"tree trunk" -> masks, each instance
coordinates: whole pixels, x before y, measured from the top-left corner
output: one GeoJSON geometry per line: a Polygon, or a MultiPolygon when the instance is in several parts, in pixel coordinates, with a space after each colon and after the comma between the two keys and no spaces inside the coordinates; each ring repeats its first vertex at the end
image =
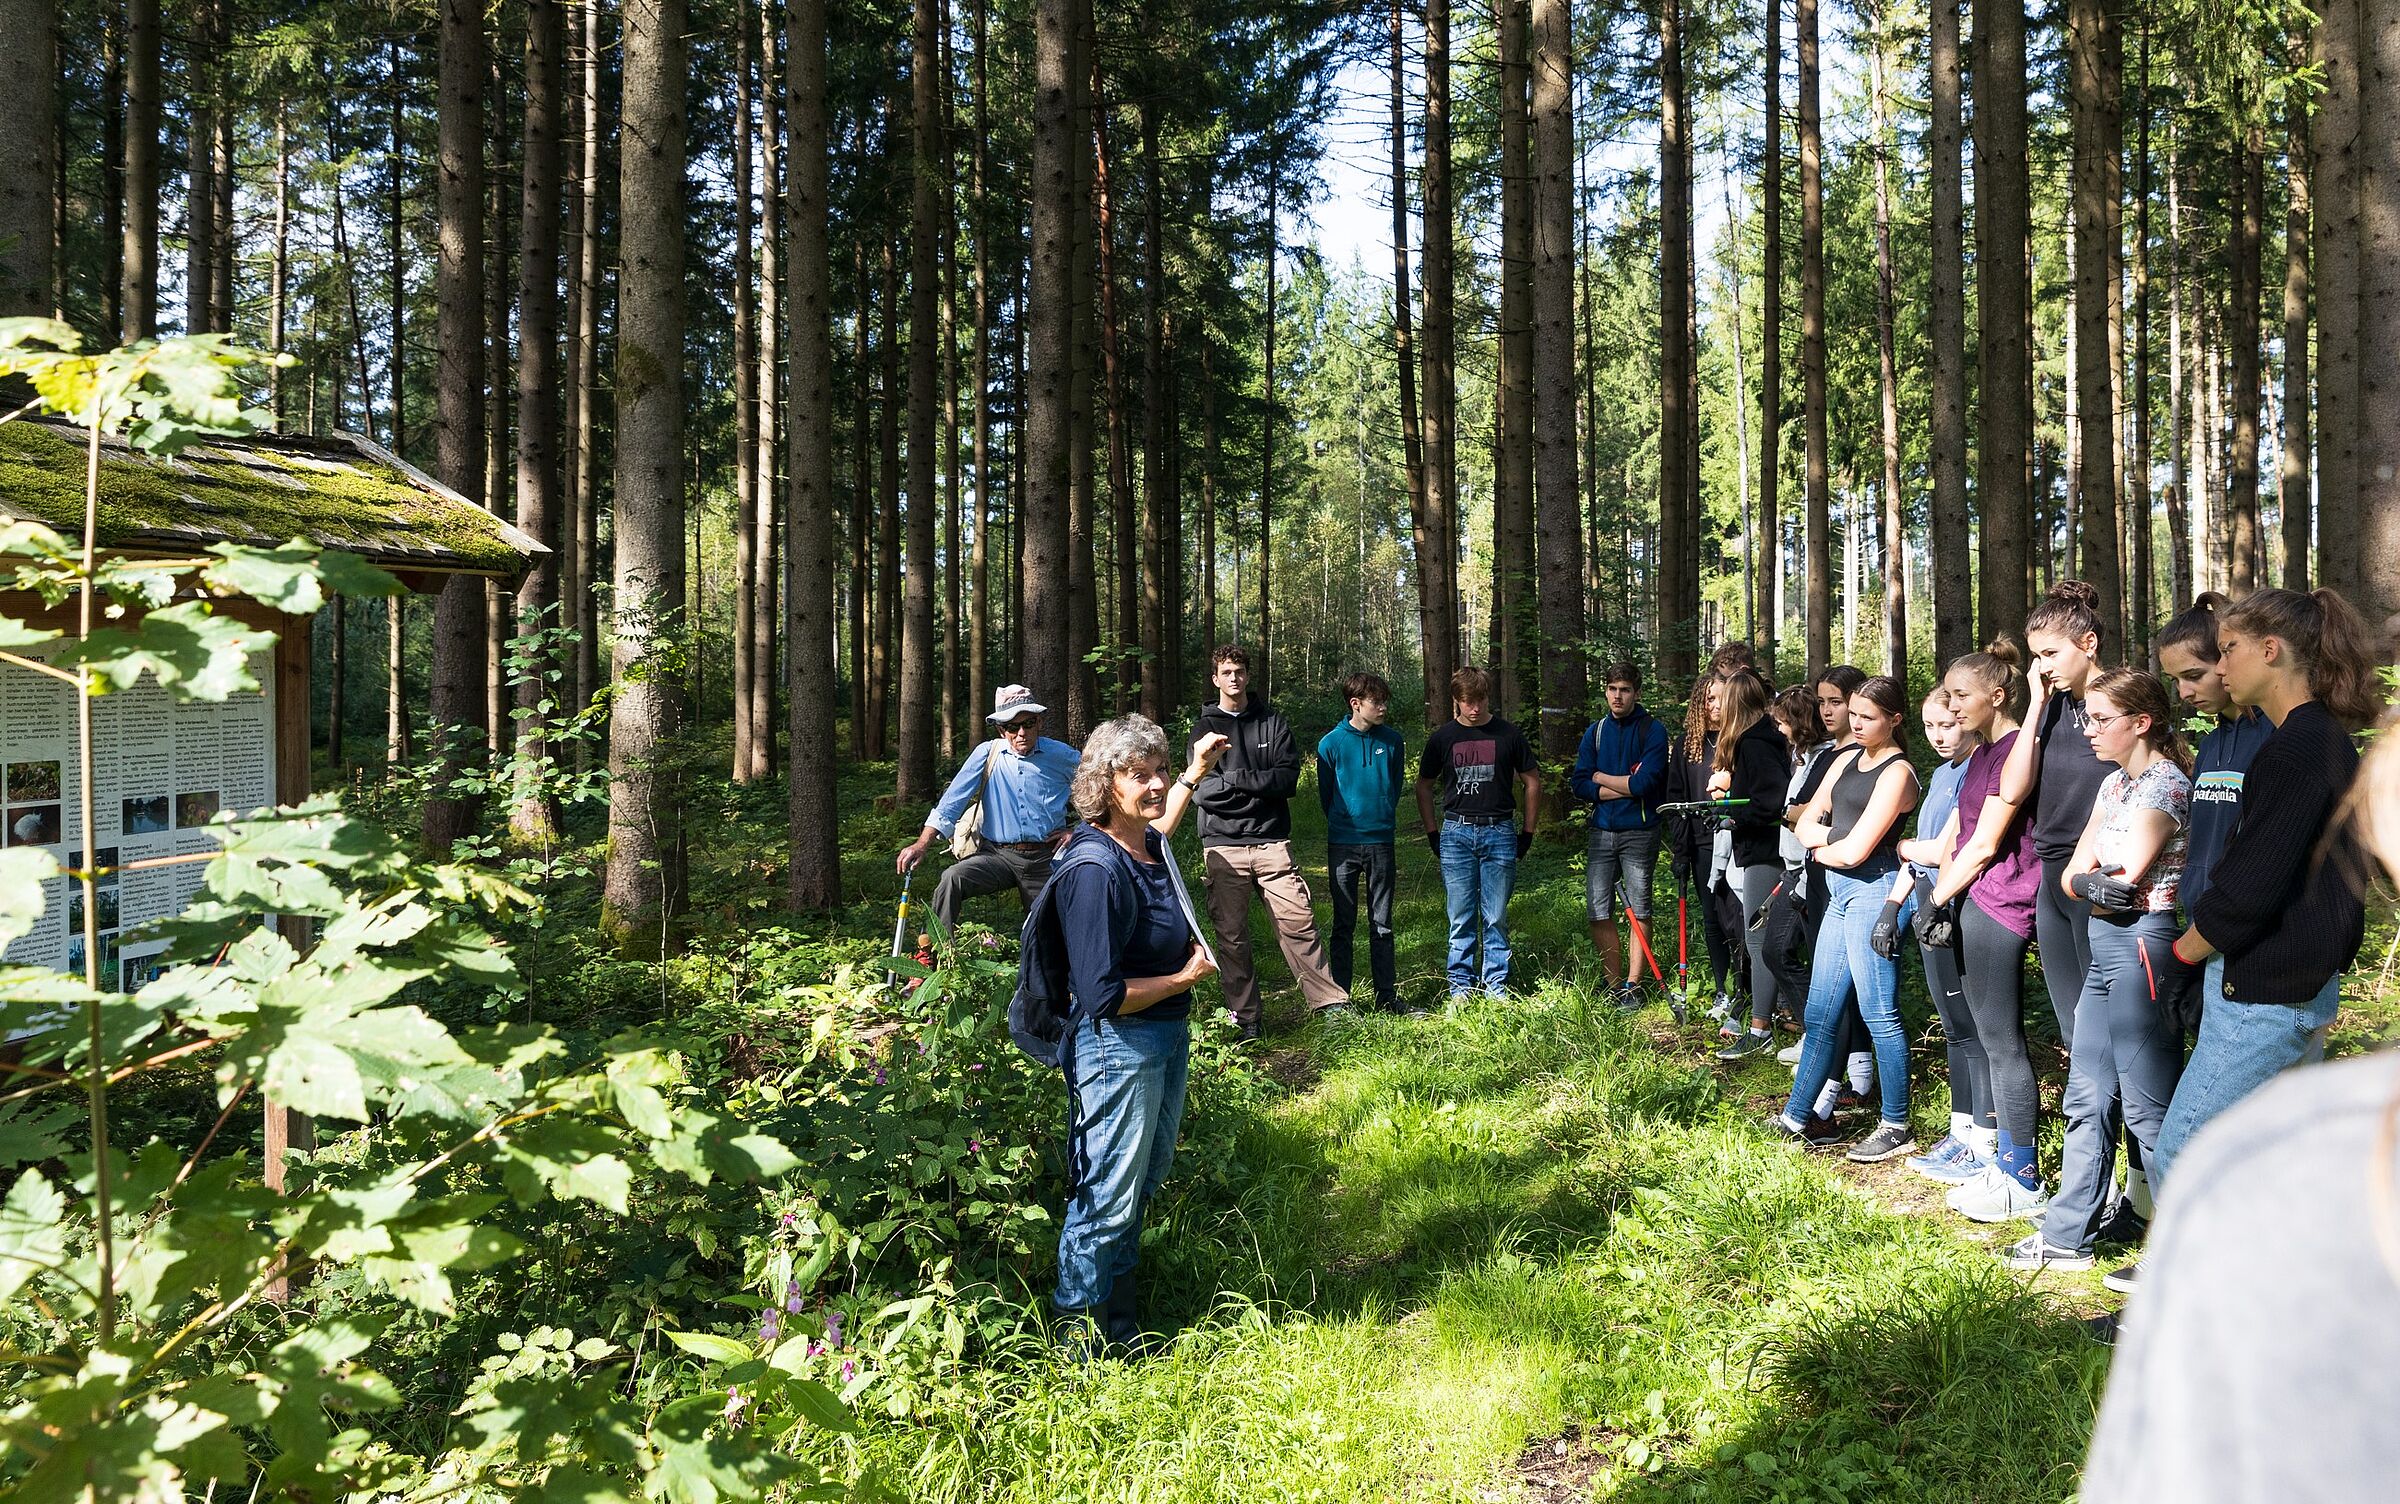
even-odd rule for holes
{"type": "MultiPolygon", "coordinates": [[[[509,235],[507,181],[507,95],[497,54],[488,57],[487,156],[485,169],[487,256],[482,303],[485,352],[484,505],[497,516],[512,513],[507,372],[511,369],[509,289],[509,235]]],[[[484,641],[478,655],[484,683],[484,710],[481,723],[487,750],[495,758],[507,752],[512,736],[506,666],[510,603],[496,580],[482,581],[484,641]]]]}
{"type": "Polygon", "coordinates": [[[1068,461],[1069,535],[1066,582],[1069,601],[1069,648],[1072,672],[1067,695],[1069,740],[1080,743],[1101,718],[1096,659],[1101,593],[1096,564],[1097,534],[1093,429],[1093,385],[1097,360],[1097,310],[1094,304],[1094,105],[1098,75],[1096,25],[1091,0],[1074,0],[1072,79],[1074,158],[1073,244],[1071,265],[1070,438],[1068,461]]]}
{"type": "Polygon", "coordinates": [[[1200,354],[1203,442],[1201,482],[1201,627],[1206,652],[1220,643],[1217,611],[1216,478],[1219,455],[1212,367],[1213,342],[1204,326],[1200,354]]]}
{"type": "Polygon", "coordinates": [[[757,398],[759,359],[756,315],[754,170],[751,116],[751,52],[748,29],[737,3],[734,21],[734,110],[731,122],[733,226],[732,243],[732,353],[734,440],[734,616],[731,635],[732,781],[741,786],[753,779],[752,679],[759,671],[754,658],[754,628],[761,564],[756,553],[756,520],[766,492],[758,468],[757,398]]]}
{"type": "Polygon", "coordinates": [[[1973,118],[1978,337],[1980,346],[1977,419],[1978,627],[1979,638],[2019,631],[2029,603],[2029,487],[2033,422],[2029,246],[2031,204],[2026,93],[2026,42],[2024,9],[2014,0],[1973,0],[1972,22],[1976,103],[1973,118]]]}
{"type": "Polygon", "coordinates": [[[2116,477],[2117,427],[2112,397],[2110,315],[2119,291],[2110,271],[2113,205],[2109,171],[2120,135],[2119,100],[2107,86],[2104,58],[2110,21],[2104,0],[2069,0],[2067,17],[2073,166],[2074,330],[2076,341],[2071,380],[2080,407],[2071,424],[2079,443],[2074,465],[2081,512],[2080,525],[2069,525],[2070,546],[2081,545],[2081,560],[2071,566],[2097,591],[2101,604],[2101,655],[2104,662],[2121,658],[2122,577],[2119,563],[2116,477]]]}
{"type": "Polygon", "coordinates": [[[2189,511],[2194,477],[2191,466],[2192,447],[2186,441],[2188,413],[2196,406],[2198,393],[2188,380],[2185,359],[2185,320],[2187,308],[2184,289],[2186,255],[2181,208],[2187,168],[2178,134],[2171,149],[2168,175],[2170,347],[2170,419],[2168,443],[2171,454],[2171,474],[2166,510],[2170,559],[2169,590],[2176,610],[2194,599],[2189,511]]]}
{"type": "Polygon", "coordinates": [[[2371,627],[2380,628],[2387,661],[2395,616],[2400,614],[2400,132],[2388,127],[2400,113],[2400,7],[2391,0],[2360,0],[2361,86],[2358,171],[2360,264],[2359,383],[2356,516],[2362,542],[2358,599],[2371,627]],[[2367,129],[2369,121],[2386,122],[2382,129],[2367,129]]]}
{"type": "MultiPolygon", "coordinates": [[[[871,684],[872,665],[870,643],[875,619],[872,606],[875,584],[873,540],[875,509],[872,372],[869,329],[873,296],[867,270],[867,236],[853,237],[853,353],[852,454],[849,518],[848,612],[851,752],[854,761],[865,761],[874,749],[870,739],[877,694],[871,684]]],[[[855,135],[863,163],[864,124],[855,135]]]]}
{"type": "MultiPolygon", "coordinates": [[[[1500,103],[1501,292],[1496,381],[1492,658],[1502,713],[1517,717],[1527,703],[1538,703],[1539,671],[1527,672],[1526,649],[1535,638],[1534,599],[1538,592],[1533,491],[1533,439],[1531,241],[1532,195],[1529,112],[1530,72],[1527,0],[1502,0],[1497,9],[1500,103]]],[[[1429,692],[1428,706],[1448,701],[1429,692]]]]}
{"type": "Polygon", "coordinates": [[[1140,145],[1144,179],[1143,289],[1144,297],[1143,435],[1140,607],[1140,710],[1148,718],[1163,723],[1172,679],[1166,660],[1169,592],[1166,547],[1171,505],[1166,396],[1168,390],[1163,190],[1159,153],[1161,103],[1155,97],[1142,104],[1140,145]]]}
{"type": "Polygon", "coordinates": [[[758,571],[752,620],[750,703],[750,782],[764,782],[774,776],[776,659],[782,592],[779,564],[776,456],[780,453],[782,212],[781,117],[777,87],[777,41],[771,0],[762,0],[759,10],[759,148],[761,227],[759,247],[758,362],[755,476],[757,500],[752,548],[758,571]]]}
{"type": "Polygon", "coordinates": [[[1132,656],[1140,641],[1140,535],[1130,471],[1129,438],[1124,414],[1121,327],[1115,259],[1116,196],[1108,141],[1110,109],[1100,98],[1099,78],[1094,73],[1095,174],[1094,185],[1096,265],[1104,429],[1107,454],[1113,561],[1112,689],[1115,712],[1121,716],[1135,708],[1135,665],[1132,656]]]}
{"type": "MultiPolygon", "coordinates": [[[[441,0],[440,19],[437,317],[439,349],[436,473],[443,483],[480,505],[485,503],[484,154],[483,89],[487,69],[481,7],[469,0],[441,0]]],[[[457,786],[484,754],[488,728],[485,654],[486,602],[483,580],[457,575],[445,583],[436,601],[429,705],[438,764],[434,793],[424,804],[425,839],[433,852],[444,856],[475,827],[477,801],[457,786]]]]}
{"type": "Polygon", "coordinates": [[[2314,170],[2311,183],[2316,257],[2316,498],[2318,535],[2338,545],[2319,550],[2316,575],[2321,584],[2357,595],[2362,582],[2359,551],[2346,541],[2361,536],[2360,410],[2362,245],[2360,178],[2362,99],[2365,59],[2361,54],[2362,0],[2325,0],[2313,41],[2312,58],[2321,71],[2323,88],[2314,124],[2314,170]]]}
{"type": "Polygon", "coordinates": [[[825,0],[788,0],[787,100],[790,133],[788,291],[790,398],[787,446],[786,539],[792,565],[784,631],[787,686],[789,805],[789,904],[798,910],[831,909],[841,901],[835,754],[836,679],[834,645],[836,521],[831,458],[836,442],[832,394],[827,46],[825,0]]]}
{"type": "Polygon", "coordinates": [[[2153,418],[2151,393],[2152,323],[2150,288],[2150,197],[2153,189],[2150,18],[2145,10],[2138,66],[2140,85],[2138,96],[2136,227],[2133,239],[2132,294],[2135,308],[2132,491],[2127,502],[2132,544],[2127,564],[2131,582],[2129,596],[2134,633],[2133,656],[2148,657],[2157,615],[2154,594],[2153,418]]]}
{"type": "Polygon", "coordinates": [[[1075,122],[1072,71],[1074,0],[1036,0],[1034,11],[1035,84],[1031,160],[1031,237],[1026,316],[1028,380],[1023,440],[1028,485],[1017,510],[1023,530],[1022,674],[1039,699],[1063,698],[1073,673],[1068,626],[1067,570],[1071,417],[1075,122]]]}
{"type": "Polygon", "coordinates": [[[53,310],[55,211],[52,182],[59,164],[57,85],[57,6],[49,0],[0,0],[0,33],[10,40],[0,51],[0,160],[9,166],[0,176],[0,316],[48,316],[53,310]]]}
{"type": "Polygon", "coordinates": [[[686,132],[686,11],[682,0],[628,0],[623,9],[623,78],[619,301],[614,382],[616,394],[614,677],[620,686],[609,728],[610,815],[603,923],[626,942],[665,948],[665,923],[680,907],[683,891],[682,791],[678,751],[686,709],[679,675],[644,671],[664,648],[661,637],[678,629],[673,613],[684,597],[682,542],[685,509],[682,476],[686,132]]]}
{"type": "MultiPolygon", "coordinates": [[[[574,574],[567,588],[575,602],[574,705],[588,707],[600,690],[598,613],[592,587],[599,574],[597,434],[599,317],[603,292],[600,274],[601,221],[600,130],[600,0],[583,0],[582,127],[580,139],[582,195],[586,208],[577,247],[575,277],[579,288],[577,344],[580,358],[572,379],[576,390],[575,472],[573,479],[574,574]]],[[[587,744],[578,743],[577,766],[580,771],[588,760],[587,744]]]]}
{"type": "MultiPolygon", "coordinates": [[[[1698,601],[1685,596],[1683,559],[1696,553],[1699,543],[1692,530],[1694,477],[1688,472],[1695,415],[1689,405],[1693,366],[1691,287],[1686,271],[1691,258],[1692,207],[1680,0],[1659,0],[1660,169],[1660,313],[1659,548],[1664,567],[1657,574],[1659,677],[1670,684],[1690,678],[1697,664],[1698,601]]],[[[1547,422],[1536,428],[1539,446],[1547,422]]]]}
{"type": "MultiPolygon", "coordinates": [[[[216,263],[218,193],[215,172],[216,101],[215,12],[222,0],[195,0],[190,8],[185,82],[189,101],[185,138],[186,147],[184,329],[189,335],[214,332],[210,306],[216,263]]],[[[28,189],[46,191],[47,177],[28,176],[28,189]]]]}
{"type": "Polygon", "coordinates": [[[1258,663],[1256,673],[1263,689],[1272,692],[1271,586],[1273,543],[1272,534],[1277,426],[1276,395],[1277,278],[1280,251],[1278,213],[1281,160],[1271,156],[1268,168],[1265,264],[1265,288],[1261,462],[1258,521],[1260,554],[1259,565],[1258,663]]]}
{"type": "MultiPolygon", "coordinates": [[[[2285,589],[2307,590],[2310,578],[2311,510],[2311,435],[2309,377],[2309,314],[2312,294],[2309,243],[2311,216],[2306,92],[2295,87],[2285,93],[2287,201],[2283,305],[2284,329],[2281,437],[2279,471],[2283,557],[2280,582],[2285,589]]],[[[2306,37],[2295,32],[2290,47],[2295,68],[2306,63],[2306,37]]]]}
{"type": "Polygon", "coordinates": [[[928,803],[939,791],[935,779],[938,726],[937,646],[935,641],[936,441],[938,423],[939,245],[943,222],[940,199],[946,185],[938,76],[939,12],[936,0],[915,0],[911,63],[912,143],[909,269],[907,553],[901,642],[898,795],[903,807],[928,803]]]}
{"type": "MultiPolygon", "coordinates": [[[[288,102],[278,97],[275,119],[276,166],[273,246],[270,273],[268,331],[270,353],[280,356],[284,353],[288,320],[290,200],[290,155],[287,118],[288,102]]],[[[270,406],[277,431],[284,431],[287,418],[287,398],[281,367],[269,367],[270,406]]]]}
{"type": "Polygon", "coordinates": [[[986,530],[1000,518],[992,502],[992,332],[989,281],[993,249],[985,197],[986,172],[990,149],[988,62],[988,0],[973,0],[974,55],[973,60],[974,119],[970,188],[970,217],[974,316],[973,457],[975,481],[970,573],[967,718],[971,724],[986,714],[990,702],[987,679],[992,642],[992,615],[989,597],[991,553],[986,530]]]}
{"type": "Polygon", "coordinates": [[[1896,281],[1892,241],[1893,204],[1890,177],[1891,134],[1887,79],[1888,16],[1879,5],[1875,14],[1870,61],[1871,104],[1875,142],[1874,179],[1874,233],[1877,267],[1877,331],[1882,459],[1881,538],[1885,673],[1907,684],[1909,648],[1905,579],[1905,514],[1900,487],[1901,446],[1897,361],[1895,345],[1896,281]]]}
{"type": "Polygon", "coordinates": [[[1765,41],[1762,53],[1764,136],[1761,170],[1763,250],[1758,529],[1750,550],[1755,565],[1757,648],[1762,663],[1772,677],[1777,660],[1780,621],[1782,540],[1779,488],[1783,430],[1782,378],[1783,282],[1783,129],[1781,95],[1782,0],[1764,0],[1765,41]]]}
{"type": "MultiPolygon", "coordinates": [[[[1405,479],[1410,511],[1426,714],[1430,726],[1446,720],[1448,678],[1454,666],[1443,634],[1442,579],[1436,529],[1428,503],[1422,421],[1417,390],[1417,358],[1413,349],[1407,202],[1404,23],[1407,0],[1393,0],[1389,23],[1391,70],[1391,153],[1394,268],[1394,328],[1405,479]]],[[[1204,494],[1210,505],[1203,515],[1206,633],[1214,641],[1213,487],[1215,440],[1212,405],[1205,440],[1204,494]]],[[[1206,341],[1203,345],[1204,401],[1206,392],[1206,341]]]]}
{"type": "MultiPolygon", "coordinates": [[[[1451,0],[1425,0],[1425,53],[1424,160],[1420,170],[1423,195],[1422,455],[1428,540],[1439,570],[1434,575],[1441,663],[1454,666],[1463,650],[1459,632],[1456,431],[1455,275],[1450,56],[1451,0]]],[[[1445,669],[1439,703],[1446,708],[1449,702],[1445,669]]],[[[1429,671],[1437,656],[1428,645],[1429,671]]]]}
{"type": "Polygon", "coordinates": [[[2247,126],[2233,156],[2236,196],[2228,240],[2230,306],[2226,332],[2231,355],[2232,449],[2227,488],[2226,541],[2230,551],[2229,594],[2243,596],[2258,587],[2260,407],[2262,403],[2261,296],[2263,233],[2263,126],[2254,121],[2247,126]]]}
{"type": "Polygon", "coordinates": [[[1822,150],[1820,118],[1818,0],[1795,0],[1795,28],[1799,59],[1799,102],[1801,219],[1802,340],[1805,464],[1805,634],[1807,661],[1813,674],[1832,662],[1831,516],[1827,400],[1822,150]]]}
{"type": "MultiPolygon", "coordinates": [[[[869,729],[870,756],[879,760],[895,755],[894,718],[905,719],[910,707],[900,659],[907,603],[902,599],[902,456],[900,430],[903,405],[900,327],[902,292],[898,255],[891,239],[899,227],[894,224],[882,239],[877,340],[877,491],[870,685],[873,709],[869,729]]],[[[885,166],[892,169],[891,133],[887,128],[885,166]]]]}
{"type": "Polygon", "coordinates": [[[561,140],[564,34],[561,0],[527,0],[526,9],[522,187],[518,295],[516,498],[518,527],[554,552],[536,559],[517,588],[518,658],[531,666],[515,684],[521,778],[512,806],[511,827],[521,841],[546,845],[557,836],[551,801],[540,781],[548,750],[538,713],[543,701],[557,697],[557,666],[547,633],[556,626],[562,483],[559,447],[559,261],[561,140]]]}
{"type": "Polygon", "coordinates": [[[1535,398],[1535,486],[1539,533],[1539,592],[1543,651],[1541,745],[1551,759],[1570,755],[1581,730],[1585,690],[1583,601],[1580,580],[1579,493],[1575,431],[1573,171],[1575,148],[1572,96],[1573,33],[1570,0],[1533,0],[1531,11],[1530,135],[1534,171],[1532,301],[1534,325],[1532,363],[1535,398]]]}
{"type": "Polygon", "coordinates": [[[941,579],[943,640],[939,682],[941,759],[946,763],[959,756],[960,721],[962,540],[957,320],[956,209],[952,184],[956,169],[951,8],[948,0],[939,0],[937,24],[941,40],[937,83],[941,137],[939,156],[940,233],[938,249],[941,279],[938,359],[942,414],[943,537],[941,579]]]}
{"type": "Polygon", "coordinates": [[[1931,190],[1931,259],[1929,297],[1931,493],[1927,528],[1933,569],[1934,649],[1937,665],[1946,665],[1974,648],[1971,521],[1966,486],[1966,408],[1964,294],[1963,290],[1962,95],[1958,0],[1933,0],[1930,22],[1931,190]]]}
{"type": "Polygon", "coordinates": [[[120,339],[125,342],[155,337],[157,330],[157,289],[159,246],[159,161],[161,146],[161,105],[159,65],[161,27],[159,0],[129,0],[126,6],[124,184],[120,339]]]}
{"type": "MultiPolygon", "coordinates": [[[[397,40],[387,50],[385,205],[387,220],[387,328],[390,349],[386,357],[392,450],[406,458],[407,433],[405,406],[406,343],[406,252],[404,204],[401,171],[407,155],[403,126],[403,53],[397,40]]],[[[363,411],[372,415],[363,332],[357,316],[357,292],[355,279],[349,279],[353,333],[357,336],[357,354],[363,411]]],[[[372,435],[372,418],[368,415],[366,432],[372,435]]],[[[337,234],[340,228],[337,194],[337,234]]]]}

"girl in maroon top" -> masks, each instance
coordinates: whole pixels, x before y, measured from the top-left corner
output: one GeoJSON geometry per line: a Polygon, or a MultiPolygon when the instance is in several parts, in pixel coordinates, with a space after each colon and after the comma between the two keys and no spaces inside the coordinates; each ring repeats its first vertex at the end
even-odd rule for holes
{"type": "Polygon", "coordinates": [[[2033,935],[2041,869],[2025,808],[2001,795],[2001,776],[2021,734],[2017,716],[2026,692],[2021,657],[2013,643],[2003,638],[1951,664],[1944,682],[1963,727],[1982,738],[1962,777],[1950,850],[1920,923],[1920,938],[1959,942],[1966,1000],[1985,1050],[1997,1123],[1992,1138],[1971,1145],[1986,1162],[1982,1173],[1951,1191],[1949,1205],[1976,1220],[1995,1221],[2028,1214],[2043,1205],[2036,1153],[2038,1095],[2023,1030],[2023,976],[2026,953],[2033,935]]]}

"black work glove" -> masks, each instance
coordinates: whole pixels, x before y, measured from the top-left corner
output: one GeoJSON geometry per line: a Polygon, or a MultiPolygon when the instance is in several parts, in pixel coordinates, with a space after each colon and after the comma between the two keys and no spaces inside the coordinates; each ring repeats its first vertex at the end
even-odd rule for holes
{"type": "Polygon", "coordinates": [[[1516,858],[1521,861],[1530,853],[1534,840],[1534,832],[1520,828],[1516,834],[1516,858]]]}
{"type": "Polygon", "coordinates": [[[1956,898],[1922,907],[1913,916],[1912,927],[1920,943],[1930,950],[1948,949],[1956,944],[1958,914],[1956,898]]]}
{"type": "Polygon", "coordinates": [[[2091,904],[2094,908],[2112,911],[2128,909],[2134,905],[2137,892],[2136,885],[2119,876],[2097,870],[2078,874],[2069,880],[2070,891],[2091,904]]]}
{"type": "Polygon", "coordinates": [[[2145,943],[2142,948],[2150,973],[2150,984],[2154,1000],[2165,1016],[2187,1031],[2197,1028],[2204,1000],[2202,983],[2206,967],[2185,962],[2176,955],[2171,944],[2154,948],[2145,943]]]}
{"type": "Polygon", "coordinates": [[[1441,832],[1437,829],[1425,832],[1427,842],[1432,853],[1437,859],[1441,856],[1441,832]]]}
{"type": "Polygon", "coordinates": [[[1886,900],[1870,933],[1870,947],[1879,956],[1887,960],[1896,960],[1899,946],[1901,904],[1899,900],[1886,900]]]}

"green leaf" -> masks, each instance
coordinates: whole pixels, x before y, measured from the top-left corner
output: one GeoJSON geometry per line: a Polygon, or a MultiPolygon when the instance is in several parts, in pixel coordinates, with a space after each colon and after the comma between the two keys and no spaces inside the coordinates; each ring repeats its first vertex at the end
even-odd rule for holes
{"type": "Polygon", "coordinates": [[[59,865],[46,849],[39,847],[12,847],[0,851],[0,947],[31,932],[46,907],[44,884],[59,874],[59,865]]]}
{"type": "Polygon", "coordinates": [[[12,650],[36,645],[59,638],[63,634],[57,631],[37,629],[20,620],[0,616],[0,649],[12,650]]]}
{"type": "Polygon", "coordinates": [[[0,1167],[11,1167],[53,1158],[64,1151],[63,1129],[81,1117],[80,1109],[70,1103],[36,1104],[0,1106],[0,1167]]]}
{"type": "Polygon", "coordinates": [[[21,1175],[0,1204],[0,1301],[6,1301],[45,1268],[63,1263],[65,1256],[65,1231],[62,1220],[66,1205],[64,1195],[35,1168],[21,1175]]]}
{"type": "Polygon", "coordinates": [[[208,551],[219,559],[202,570],[202,581],[216,592],[249,597],[291,614],[312,615],[323,606],[327,592],[359,596],[391,596],[403,589],[395,578],[351,553],[323,550],[302,538],[271,549],[224,543],[213,545],[208,551]]]}
{"type": "Polygon", "coordinates": [[[272,646],[275,634],[214,613],[206,601],[181,602],[148,613],[134,629],[100,628],[81,639],[70,639],[58,658],[59,665],[88,667],[108,689],[131,689],[147,672],[182,700],[221,701],[236,693],[260,688],[250,669],[249,657],[272,646]]]}
{"type": "Polygon", "coordinates": [[[797,1378],[783,1381],[779,1392],[789,1399],[805,1418],[820,1429],[846,1434],[855,1432],[858,1428],[856,1420],[830,1387],[816,1380],[797,1378]]]}
{"type": "Polygon", "coordinates": [[[666,1335],[678,1347],[688,1353],[717,1363],[735,1363],[745,1361],[755,1356],[747,1344],[716,1334],[691,1332],[669,1331],[666,1335]]]}

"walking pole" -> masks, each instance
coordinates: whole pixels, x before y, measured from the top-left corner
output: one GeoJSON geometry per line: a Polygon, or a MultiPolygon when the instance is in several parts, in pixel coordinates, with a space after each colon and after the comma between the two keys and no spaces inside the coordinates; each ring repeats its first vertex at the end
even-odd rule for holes
{"type": "Polygon", "coordinates": [[[908,872],[904,873],[890,955],[895,959],[903,954],[903,944],[908,920],[910,883],[913,878],[913,868],[908,872]]]}

